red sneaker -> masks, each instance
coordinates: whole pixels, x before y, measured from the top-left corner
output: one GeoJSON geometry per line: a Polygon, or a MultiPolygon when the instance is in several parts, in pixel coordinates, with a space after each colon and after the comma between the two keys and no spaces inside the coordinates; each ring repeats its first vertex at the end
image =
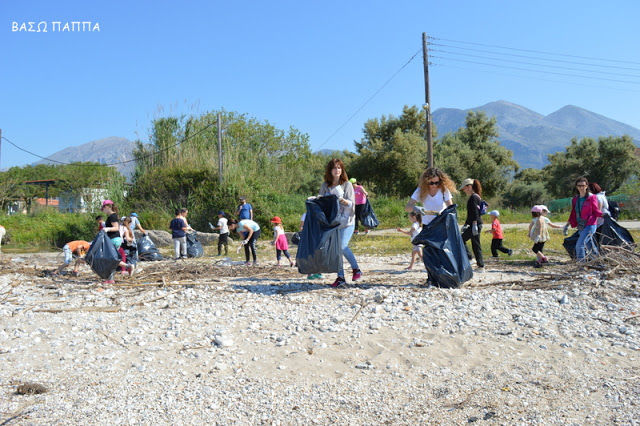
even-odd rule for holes
{"type": "Polygon", "coordinates": [[[353,271],[352,281],[357,281],[361,279],[362,275],[362,274],[361,270],[357,269],[353,271]]]}
{"type": "Polygon", "coordinates": [[[335,281],[330,286],[334,288],[336,288],[342,285],[346,284],[346,282],[344,278],[342,277],[337,277],[335,281]]]}

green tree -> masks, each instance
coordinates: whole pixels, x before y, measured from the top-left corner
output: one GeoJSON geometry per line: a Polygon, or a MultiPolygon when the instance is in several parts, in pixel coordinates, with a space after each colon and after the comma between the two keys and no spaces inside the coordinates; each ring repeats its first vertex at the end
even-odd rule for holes
{"type": "Polygon", "coordinates": [[[434,151],[434,161],[436,165],[446,171],[452,179],[458,183],[469,177],[477,179],[481,182],[485,196],[490,197],[497,195],[506,187],[512,173],[518,169],[518,165],[513,159],[513,152],[499,144],[495,116],[489,119],[484,112],[477,112],[469,111],[465,121],[465,126],[454,133],[448,133],[437,141],[434,151]]]}
{"type": "Polygon", "coordinates": [[[220,186],[217,118],[218,112],[214,111],[197,116],[182,118],[171,117],[153,121],[148,143],[139,142],[135,154],[138,165],[129,199],[132,208],[142,211],[149,208],[170,211],[177,207],[187,207],[196,223],[205,223],[220,209],[234,211],[238,195],[250,196],[257,214],[261,214],[258,199],[272,194],[305,192],[312,187],[315,194],[321,178],[319,174],[312,175],[316,156],[311,153],[307,135],[292,127],[287,130],[279,129],[266,121],[262,122],[246,115],[222,110],[221,117],[223,174],[220,186]]]}
{"type": "Polygon", "coordinates": [[[406,196],[411,194],[415,188],[419,174],[425,168],[427,159],[427,144],[424,138],[425,117],[416,106],[409,107],[405,106],[402,113],[399,117],[392,116],[369,120],[364,124],[363,136],[360,142],[355,142],[356,150],[359,155],[349,164],[348,171],[349,175],[356,176],[359,181],[375,188],[376,193],[387,195],[393,195],[406,196]]]}
{"type": "Polygon", "coordinates": [[[584,138],[579,141],[575,138],[571,139],[571,144],[567,147],[565,152],[559,152],[548,156],[550,163],[542,169],[547,176],[546,187],[552,195],[560,198],[569,196],[572,192],[574,183],[578,177],[585,176],[592,182],[596,182],[610,193],[615,191],[633,175],[638,175],[640,168],[640,160],[634,155],[635,147],[632,140],[629,136],[611,137],[600,137],[597,142],[591,138],[584,138]]]}

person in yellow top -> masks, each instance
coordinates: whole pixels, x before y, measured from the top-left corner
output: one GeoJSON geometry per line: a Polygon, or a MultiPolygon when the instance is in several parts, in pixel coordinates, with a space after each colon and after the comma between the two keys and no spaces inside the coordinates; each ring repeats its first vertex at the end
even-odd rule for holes
{"type": "Polygon", "coordinates": [[[59,266],[53,274],[54,275],[60,275],[63,270],[68,267],[74,257],[76,258],[76,262],[74,266],[73,275],[78,277],[79,273],[79,264],[84,261],[82,259],[86,254],[90,247],[90,243],[86,241],[82,240],[75,240],[77,241],[72,241],[64,245],[63,249],[64,259],[64,263],[59,266]]]}

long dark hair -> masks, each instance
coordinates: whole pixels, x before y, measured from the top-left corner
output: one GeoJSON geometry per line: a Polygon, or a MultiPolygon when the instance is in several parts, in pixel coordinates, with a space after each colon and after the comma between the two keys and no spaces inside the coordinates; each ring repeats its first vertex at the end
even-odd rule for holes
{"type": "Polygon", "coordinates": [[[339,179],[339,184],[341,185],[347,181],[348,181],[348,175],[347,175],[343,161],[341,159],[333,158],[328,163],[326,167],[324,176],[324,180],[327,185],[332,186],[333,184],[333,178],[332,171],[336,166],[340,167],[342,171],[341,175],[339,179]]]}

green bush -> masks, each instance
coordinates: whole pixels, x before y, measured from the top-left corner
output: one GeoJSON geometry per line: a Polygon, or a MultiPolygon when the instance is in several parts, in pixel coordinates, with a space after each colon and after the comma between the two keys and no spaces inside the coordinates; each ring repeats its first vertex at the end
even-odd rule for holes
{"type": "Polygon", "coordinates": [[[93,215],[83,214],[60,213],[53,209],[48,209],[38,209],[34,213],[26,215],[12,215],[3,219],[3,225],[7,230],[7,245],[22,247],[32,246],[49,247],[61,247],[69,241],[78,240],[92,241],[98,229],[93,215]]]}

